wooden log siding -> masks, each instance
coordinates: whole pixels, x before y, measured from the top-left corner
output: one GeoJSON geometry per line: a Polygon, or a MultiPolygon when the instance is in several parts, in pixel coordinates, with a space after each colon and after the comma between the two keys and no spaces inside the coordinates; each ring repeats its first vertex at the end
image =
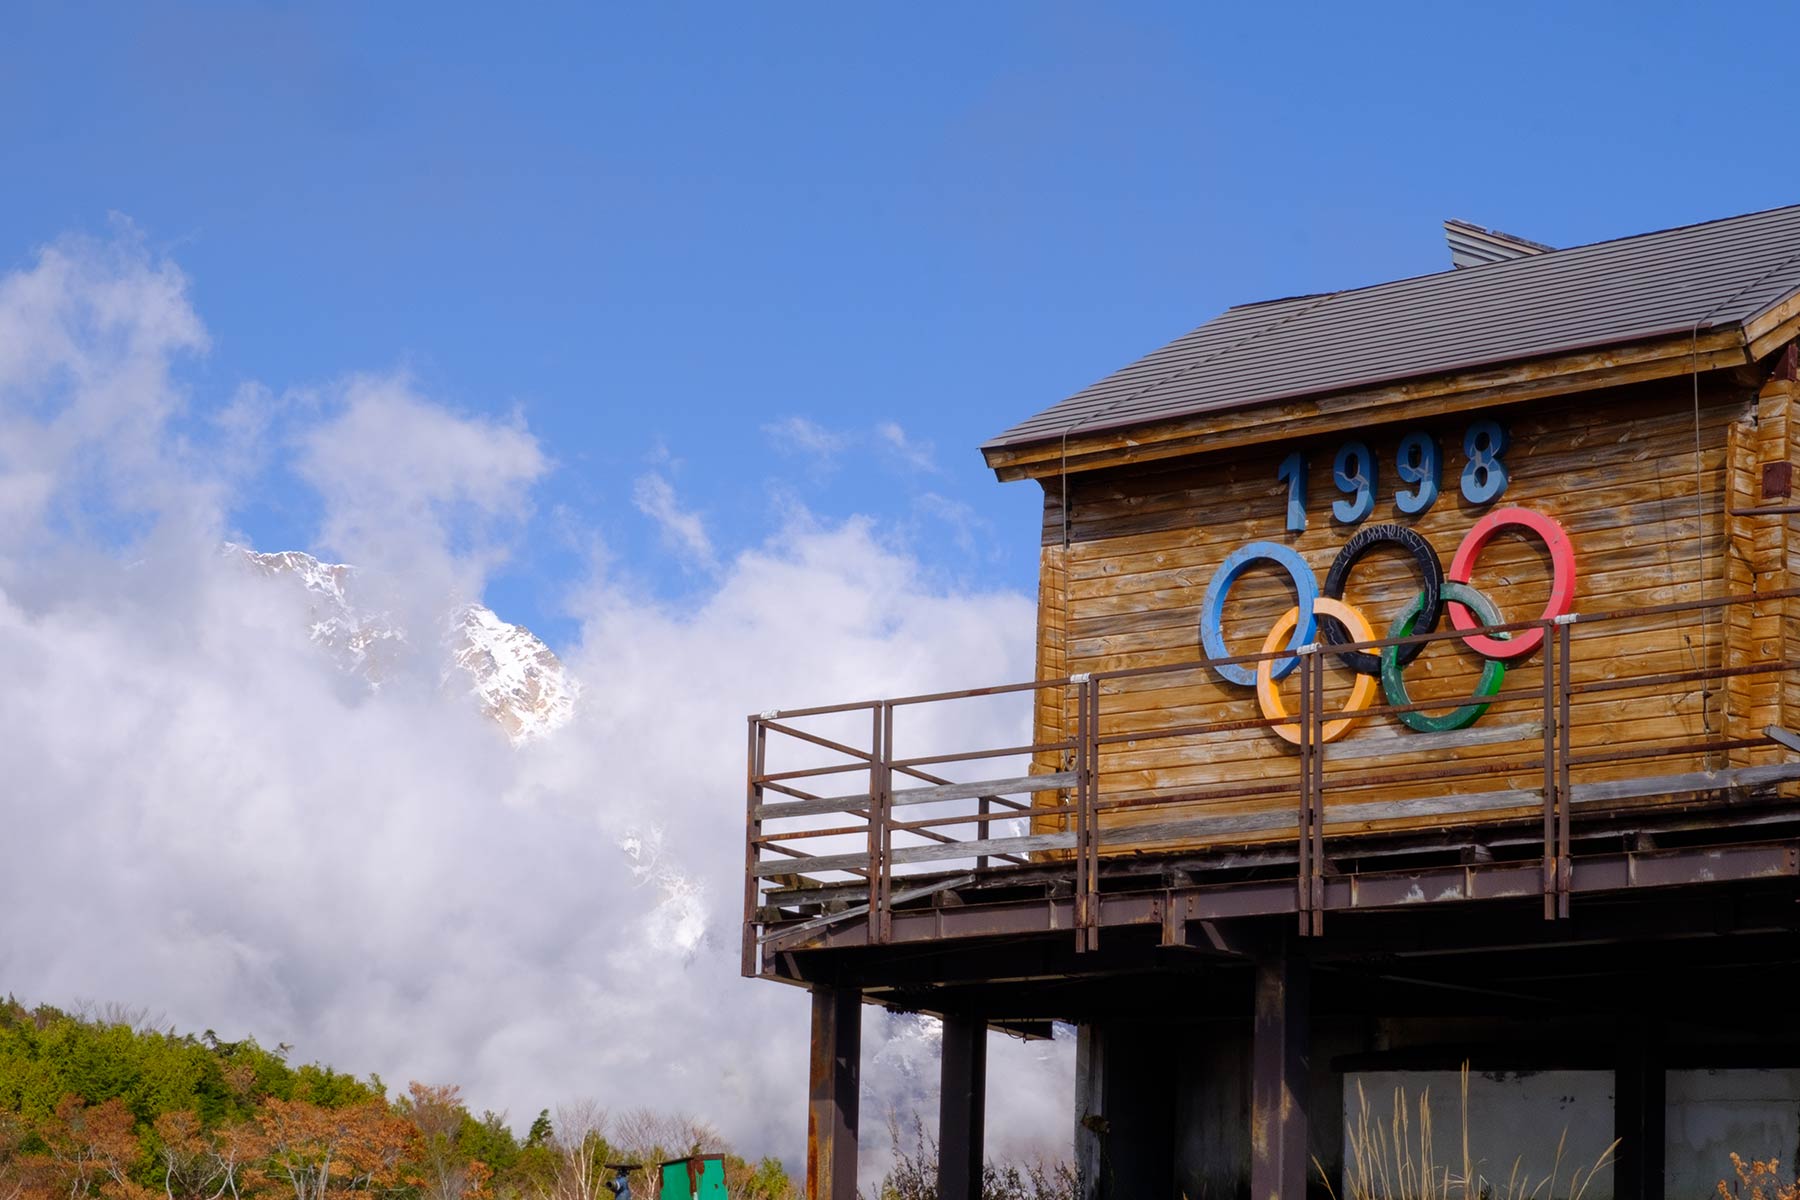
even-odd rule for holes
{"type": "MultiPolygon", "coordinates": [[[[1746,510],[1793,505],[1797,496],[1766,496],[1762,489],[1763,465],[1800,462],[1800,419],[1794,408],[1800,384],[1779,374],[1761,387],[1751,417],[1733,426],[1737,444],[1733,451],[1730,500],[1731,586],[1735,591],[1767,591],[1786,586],[1800,566],[1800,514],[1756,514],[1746,510]]],[[[1792,661],[1800,654],[1800,605],[1791,599],[1765,602],[1731,613],[1727,660],[1732,666],[1776,658],[1792,661]]],[[[1751,676],[1729,680],[1728,699],[1735,722],[1754,730],[1773,723],[1791,728],[1800,723],[1800,673],[1790,673],[1779,679],[1751,676]]],[[[1779,761],[1786,752],[1776,747],[1760,747],[1734,752],[1734,765],[1779,761]]]]}
{"type": "MultiPolygon", "coordinates": [[[[1786,383],[1773,380],[1760,391],[1755,407],[1730,428],[1728,442],[1728,502],[1731,513],[1757,508],[1761,501],[1761,464],[1775,451],[1777,460],[1786,457],[1786,383]]],[[[1780,573],[1784,516],[1738,516],[1728,520],[1727,586],[1734,593],[1754,592],[1759,575],[1774,579],[1780,573]]],[[[1727,629],[1726,664],[1736,666],[1780,653],[1781,601],[1748,609],[1737,608],[1723,615],[1727,629]]],[[[1723,681],[1727,708],[1734,726],[1742,728],[1781,721],[1780,681],[1744,675],[1723,681]]],[[[1743,747],[1729,752],[1733,766],[1775,760],[1770,748],[1743,747]]]]}
{"type": "MultiPolygon", "coordinates": [[[[1548,513],[1570,532],[1578,564],[1577,612],[1596,613],[1783,586],[1800,575],[1800,544],[1789,516],[1726,520],[1725,511],[1758,504],[1761,463],[1797,458],[1789,415],[1795,385],[1779,381],[1758,389],[1717,371],[1700,379],[1697,478],[1695,392],[1690,379],[1668,380],[1419,422],[1366,427],[1312,441],[1275,444],[1070,475],[1066,551],[1061,481],[1046,479],[1038,656],[1040,678],[1190,661],[1199,657],[1198,623],[1205,587],[1227,553],[1252,540],[1271,540],[1295,546],[1320,578],[1354,529],[1332,519],[1332,460],[1338,444],[1353,437],[1368,443],[1377,463],[1376,509],[1364,523],[1392,522],[1413,527],[1434,545],[1446,567],[1471,524],[1492,507],[1516,505],[1548,513]],[[1463,431],[1481,416],[1507,425],[1509,486],[1493,506],[1470,506],[1459,494],[1463,431]],[[1442,486],[1436,505],[1416,518],[1394,505],[1398,439],[1418,427],[1435,433],[1443,450],[1442,486]],[[1275,475],[1282,457],[1301,447],[1308,451],[1308,529],[1285,532],[1285,486],[1275,475]]],[[[1101,800],[1154,800],[1191,791],[1262,787],[1261,793],[1174,804],[1146,804],[1102,814],[1102,827],[1119,830],[1194,818],[1289,811],[1296,801],[1297,754],[1264,728],[1169,740],[1156,731],[1190,723],[1258,718],[1255,694],[1198,670],[1104,682],[1100,702],[1101,736],[1132,735],[1100,753],[1101,800]]],[[[1366,718],[1326,757],[1330,805],[1541,787],[1541,699],[1502,699],[1473,728],[1515,728],[1534,736],[1473,738],[1450,746],[1404,731],[1392,715],[1366,718]],[[1354,788],[1333,782],[1377,771],[1414,778],[1354,788]],[[1376,743],[1375,755],[1348,750],[1364,739],[1376,743]]],[[[1800,723],[1800,685],[1771,677],[1575,695],[1572,706],[1574,751],[1645,750],[1755,735],[1765,723],[1800,723]]],[[[1772,601],[1767,611],[1671,615],[1571,629],[1576,684],[1734,662],[1800,660],[1800,623],[1794,606],[1772,601]]],[[[1474,579],[1511,621],[1540,614],[1549,589],[1549,557],[1534,538],[1503,533],[1483,551],[1474,579]]],[[[1384,547],[1359,562],[1345,597],[1365,611],[1381,637],[1418,588],[1411,563],[1384,547]]],[[[1225,632],[1234,653],[1251,653],[1293,597],[1284,576],[1272,568],[1251,571],[1233,588],[1225,632]]],[[[1481,662],[1458,641],[1433,644],[1405,673],[1414,701],[1455,701],[1471,691],[1481,662]]],[[[1572,768],[1578,784],[1770,762],[1778,757],[1759,750],[1668,756],[1572,768]]],[[[1038,707],[1038,739],[1057,740],[1068,730],[1072,711],[1048,692],[1038,707]]],[[[1530,690],[1543,680],[1540,651],[1508,667],[1507,687],[1530,690]]],[[[1326,706],[1333,710],[1349,692],[1349,672],[1328,661],[1326,706]]],[[[1390,827],[1428,826],[1443,819],[1423,816],[1390,827]]],[[[1283,689],[1295,709],[1294,677],[1283,689]]]]}
{"type": "MultiPolygon", "coordinates": [[[[1067,676],[1065,603],[1067,584],[1064,568],[1064,551],[1059,534],[1055,542],[1045,544],[1041,549],[1036,658],[1036,678],[1043,681],[1067,676]]],[[[1036,692],[1034,706],[1035,742],[1059,742],[1068,736],[1070,711],[1068,689],[1042,689],[1036,692]]],[[[1063,752],[1045,751],[1034,756],[1030,768],[1032,774],[1054,774],[1067,768],[1073,757],[1063,752]]],[[[1068,827],[1066,817],[1038,817],[1031,822],[1033,834],[1055,832],[1068,827]]],[[[1064,807],[1069,793],[1063,790],[1038,793],[1032,798],[1034,807],[1064,807]]]]}

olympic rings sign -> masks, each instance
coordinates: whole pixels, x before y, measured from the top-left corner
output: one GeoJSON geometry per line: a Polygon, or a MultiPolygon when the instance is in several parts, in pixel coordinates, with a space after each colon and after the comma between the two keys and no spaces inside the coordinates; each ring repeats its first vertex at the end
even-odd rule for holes
{"type": "MultiPolygon", "coordinates": [[[[1223,637],[1223,613],[1232,585],[1253,565],[1267,562],[1285,570],[1294,588],[1297,603],[1278,618],[1260,648],[1264,654],[1311,645],[1319,635],[1331,646],[1379,639],[1365,615],[1343,599],[1350,574],[1359,560],[1378,545],[1397,545],[1409,555],[1420,578],[1421,591],[1398,616],[1385,636],[1393,639],[1436,630],[1445,610],[1467,646],[1485,659],[1475,694],[1483,698],[1500,692],[1507,663],[1527,656],[1544,640],[1542,628],[1492,636],[1469,631],[1508,622],[1497,605],[1471,582],[1481,551],[1502,528],[1515,527],[1536,535],[1546,545],[1552,564],[1551,590],[1542,618],[1558,617],[1571,611],[1577,586],[1574,550],[1564,529],[1547,515],[1519,507],[1505,507],[1484,515],[1465,535],[1446,573],[1433,546],[1412,528],[1391,524],[1368,526],[1350,537],[1330,566],[1322,589],[1313,571],[1292,547],[1269,541],[1252,542],[1229,554],[1211,578],[1203,600],[1199,631],[1202,647],[1210,660],[1232,657],[1223,637]]],[[[1328,742],[1343,737],[1359,718],[1354,714],[1371,706],[1378,684],[1388,706],[1412,704],[1403,679],[1403,668],[1417,657],[1425,643],[1383,648],[1379,655],[1347,649],[1336,654],[1357,676],[1342,715],[1323,723],[1322,738],[1328,742]]],[[[1272,731],[1285,740],[1296,743],[1300,738],[1276,686],[1299,662],[1294,655],[1260,661],[1253,671],[1244,664],[1214,662],[1213,669],[1226,682],[1255,689],[1263,715],[1276,722],[1272,731]]],[[[1469,727],[1486,711],[1488,705],[1477,700],[1438,717],[1417,710],[1396,714],[1404,725],[1418,732],[1445,732],[1469,727]]]]}

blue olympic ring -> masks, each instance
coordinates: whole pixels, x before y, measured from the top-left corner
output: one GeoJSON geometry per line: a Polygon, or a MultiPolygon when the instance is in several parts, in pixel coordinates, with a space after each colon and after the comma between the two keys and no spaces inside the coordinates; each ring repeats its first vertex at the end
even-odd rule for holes
{"type": "MultiPolygon", "coordinates": [[[[1218,568],[1208,586],[1203,602],[1200,629],[1202,646],[1210,659],[1232,658],[1222,633],[1223,610],[1230,587],[1248,568],[1260,561],[1270,562],[1286,570],[1294,583],[1300,616],[1289,644],[1290,650],[1309,644],[1315,639],[1316,623],[1313,604],[1320,594],[1316,575],[1295,549],[1277,543],[1261,541],[1247,544],[1232,552],[1218,568]]],[[[1256,672],[1253,664],[1213,663],[1214,669],[1226,681],[1246,687],[1256,687],[1256,672]]],[[[1295,656],[1273,662],[1272,678],[1283,679],[1299,662],[1295,656]]]]}

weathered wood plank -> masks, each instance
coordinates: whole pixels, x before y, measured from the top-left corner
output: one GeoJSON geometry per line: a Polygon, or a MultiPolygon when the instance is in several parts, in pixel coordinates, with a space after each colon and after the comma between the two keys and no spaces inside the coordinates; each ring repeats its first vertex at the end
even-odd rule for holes
{"type": "MultiPolygon", "coordinates": [[[[1032,775],[894,790],[889,800],[892,808],[988,796],[1007,796],[1066,788],[1074,782],[1073,773],[1063,772],[1051,775],[1032,775]]],[[[867,792],[811,800],[770,802],[755,807],[756,817],[765,820],[853,812],[867,807],[871,800],[867,792]]],[[[994,819],[1002,819],[1006,814],[999,811],[994,819]]]]}
{"type": "MultiPolygon", "coordinates": [[[[1800,761],[1758,766],[1650,776],[1600,783],[1575,784],[1570,791],[1573,805],[1597,806],[1626,800],[1732,790],[1748,790],[1800,779],[1800,761]]],[[[1542,805],[1542,791],[1522,788],[1331,806],[1326,811],[1327,830],[1351,825],[1370,826],[1409,819],[1503,813],[1542,805]]],[[[1268,811],[1159,821],[1101,830],[1100,847],[1111,850],[1167,842],[1217,841],[1245,834],[1276,832],[1298,825],[1294,811],[1268,811]]],[[[1072,848],[1074,834],[1057,833],[897,848],[891,857],[896,864],[949,861],[978,857],[1072,848]]],[[[846,854],[760,864],[752,870],[757,876],[839,870],[866,864],[866,854],[846,854]]]]}
{"type": "MultiPolygon", "coordinates": [[[[1075,841],[1074,833],[1050,833],[895,848],[889,858],[896,865],[944,861],[986,856],[1017,855],[1052,850],[1073,848],[1075,841]]],[[[868,865],[868,854],[864,852],[760,863],[752,868],[751,874],[758,877],[805,872],[839,871],[868,865]]]]}

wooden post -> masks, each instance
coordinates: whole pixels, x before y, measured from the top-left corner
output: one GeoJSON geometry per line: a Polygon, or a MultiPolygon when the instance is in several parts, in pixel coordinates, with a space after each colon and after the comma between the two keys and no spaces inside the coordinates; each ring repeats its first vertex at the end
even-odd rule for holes
{"type": "Polygon", "coordinates": [[[861,997],[859,989],[818,986],[813,988],[805,1200],[857,1200],[858,1103],[859,1099],[861,997]]]}
{"type": "Polygon", "coordinates": [[[984,1145],[987,1041],[987,1024],[983,1017],[960,1014],[946,1016],[943,1022],[940,1102],[938,1200],[981,1200],[984,1145]]]}
{"type": "Polygon", "coordinates": [[[1309,995],[1307,962],[1289,951],[1261,959],[1255,967],[1252,1051],[1251,1172],[1251,1200],[1304,1200],[1308,1169],[1309,1035],[1309,995]]]}
{"type": "Polygon", "coordinates": [[[1620,1200],[1664,1200],[1666,1133],[1665,1126],[1666,1074],[1656,1030],[1646,1022],[1634,1022],[1628,1027],[1619,1049],[1619,1059],[1615,1069],[1615,1135],[1620,1141],[1614,1175],[1614,1195],[1620,1200]]]}

